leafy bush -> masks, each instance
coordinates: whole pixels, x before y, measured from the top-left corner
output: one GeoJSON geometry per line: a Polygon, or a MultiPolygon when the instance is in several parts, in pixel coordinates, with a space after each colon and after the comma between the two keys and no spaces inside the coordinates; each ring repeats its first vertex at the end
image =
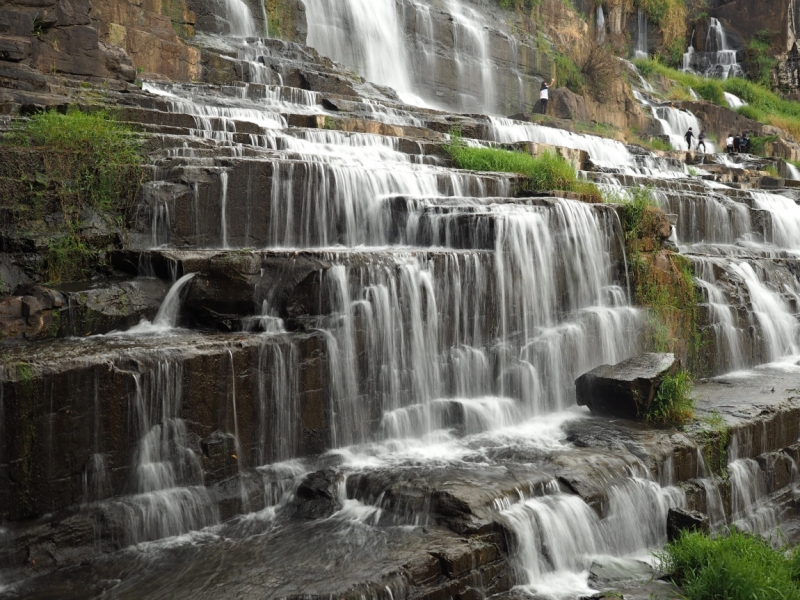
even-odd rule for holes
{"type": "Polygon", "coordinates": [[[607,201],[613,201],[621,203],[623,207],[623,211],[622,224],[628,240],[638,239],[644,234],[648,224],[645,220],[645,216],[650,209],[657,209],[657,204],[653,196],[653,192],[651,188],[637,188],[630,191],[627,197],[607,199],[607,201]]]}
{"type": "Polygon", "coordinates": [[[523,152],[518,152],[494,148],[480,148],[470,147],[464,144],[457,132],[452,132],[451,142],[444,147],[459,168],[476,171],[503,172],[519,174],[525,178],[525,188],[531,191],[544,191],[553,190],[572,191],[585,195],[589,201],[601,201],[600,192],[594,184],[578,180],[574,167],[558,154],[547,152],[535,157],[523,152]]]}
{"type": "Polygon", "coordinates": [[[683,590],[688,600],[775,600],[800,600],[800,551],[773,550],[769,542],[760,537],[733,530],[727,537],[710,538],[700,533],[686,533],[678,540],[668,545],[659,556],[663,569],[671,573],[674,580],[683,590]]]}
{"type": "Polygon", "coordinates": [[[774,142],[778,139],[778,135],[772,135],[768,136],[753,136],[750,138],[751,142],[751,153],[754,154],[764,156],[766,151],[766,144],[774,142]]]}
{"type": "Polygon", "coordinates": [[[693,387],[693,382],[689,372],[682,370],[674,375],[666,375],[660,384],[657,394],[647,412],[645,419],[648,423],[664,425],[673,425],[687,423],[693,418],[695,405],[691,394],[693,387]]]}

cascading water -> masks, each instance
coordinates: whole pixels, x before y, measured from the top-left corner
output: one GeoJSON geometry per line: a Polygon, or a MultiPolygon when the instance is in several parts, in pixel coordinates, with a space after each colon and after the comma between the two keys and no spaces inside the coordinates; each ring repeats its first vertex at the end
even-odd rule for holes
{"type": "MultiPolygon", "coordinates": [[[[617,447],[585,448],[567,441],[566,424],[590,419],[574,408],[574,377],[600,364],[617,362],[641,351],[644,316],[632,305],[624,237],[617,209],[558,197],[514,198],[516,175],[462,172],[429,151],[443,136],[420,139],[322,129],[321,119],[331,116],[320,94],[273,84],[280,74],[258,61],[269,47],[265,40],[237,47],[248,81],[236,86],[146,84],[158,102],[160,117],[177,115],[192,144],[163,149],[140,207],[141,247],[172,260],[173,281],[182,269],[213,265],[247,292],[235,308],[200,308],[221,328],[246,330],[221,335],[221,350],[180,329],[163,338],[186,336],[192,362],[166,347],[144,347],[147,335],[114,340],[134,353],[109,364],[136,387],[129,395],[136,448],[127,495],[110,499],[111,458],[97,433],[84,472],[83,501],[123,517],[124,543],[138,543],[206,528],[260,503],[265,509],[198,534],[192,541],[177,538],[135,558],[148,580],[172,543],[183,560],[179,582],[222,582],[228,567],[197,575],[221,555],[255,563],[288,566],[301,546],[345,569],[370,555],[429,521],[433,495],[403,498],[406,472],[430,485],[479,488],[490,516],[512,531],[512,559],[517,584],[539,593],[591,594],[586,572],[597,555],[640,556],[665,544],[667,511],[688,503],[674,483],[672,457],[659,461],[655,478],[644,460],[617,447]],[[293,510],[301,478],[318,469],[343,475],[332,492],[343,508],[284,530],[286,512],[293,510]],[[396,504],[408,501],[408,520],[371,547],[371,531],[402,512],[396,504]],[[183,415],[191,403],[219,417],[213,433],[183,415]],[[587,468],[576,477],[599,490],[600,501],[569,489],[569,468],[587,468]],[[183,381],[202,378],[199,397],[184,397],[183,381]],[[330,557],[330,540],[361,559],[330,557]],[[388,482],[373,497],[366,493],[372,478],[388,482]],[[516,479],[501,492],[494,483],[509,473],[516,479]]],[[[683,164],[608,139],[495,117],[481,123],[497,143],[533,142],[586,151],[600,183],[622,191],[657,181],[659,204],[675,218],[675,242],[688,252],[710,321],[720,371],[743,368],[798,352],[798,326],[788,297],[800,293],[783,274],[752,259],[798,249],[797,207],[786,197],[722,188],[689,176],[683,164]]],[[[403,91],[415,90],[413,69],[437,64],[431,7],[416,2],[308,1],[309,39],[327,54],[403,91]],[[407,48],[403,32],[411,21],[420,37],[407,48]]],[[[478,14],[451,0],[454,56],[464,75],[457,106],[484,109],[493,104],[490,37],[478,14]]],[[[764,534],[777,522],[762,515],[761,475],[742,459],[730,463],[735,518],[764,534]]],[[[191,291],[194,308],[215,280],[213,268],[178,278],[163,302],[153,326],[176,328],[182,294],[191,291]]],[[[372,122],[423,127],[431,113],[352,99],[372,122]]],[[[716,481],[698,458],[698,471],[715,527],[726,519],[716,481]]],[[[660,106],[671,136],[699,126],[690,114],[660,106]]],[[[259,589],[271,597],[302,596],[307,590],[278,591],[262,580],[259,589]]],[[[400,597],[405,587],[387,585],[376,597],[400,597]]],[[[646,22],[642,22],[639,43],[646,55],[646,22]]]]}
{"type": "Polygon", "coordinates": [[[598,4],[596,12],[596,19],[595,23],[596,29],[596,38],[599,44],[605,42],[605,18],[602,5],[598,4]]]}
{"type": "Polygon", "coordinates": [[[637,15],[637,40],[633,55],[636,59],[645,59],[649,56],[648,33],[647,15],[642,8],[638,8],[637,15]]]}
{"type": "Polygon", "coordinates": [[[699,53],[691,45],[683,57],[683,70],[697,72],[710,77],[717,77],[722,79],[743,76],[743,71],[737,60],[737,51],[729,46],[727,35],[723,26],[717,18],[709,18],[708,29],[705,42],[705,51],[699,53]]]}

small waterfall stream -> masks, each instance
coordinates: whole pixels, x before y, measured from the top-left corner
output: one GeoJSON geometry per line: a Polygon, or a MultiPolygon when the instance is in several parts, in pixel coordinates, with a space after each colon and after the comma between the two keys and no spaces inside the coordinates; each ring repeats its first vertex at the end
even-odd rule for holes
{"type": "Polygon", "coordinates": [[[731,77],[742,77],[744,73],[738,61],[737,51],[730,47],[726,31],[720,21],[715,18],[709,18],[708,27],[705,43],[705,50],[699,53],[691,44],[682,59],[683,70],[697,72],[706,76],[724,79],[731,77]]]}

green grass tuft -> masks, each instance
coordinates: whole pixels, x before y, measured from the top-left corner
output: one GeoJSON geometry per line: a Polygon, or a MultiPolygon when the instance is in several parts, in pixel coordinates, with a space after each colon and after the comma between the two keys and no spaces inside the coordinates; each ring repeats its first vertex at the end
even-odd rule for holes
{"type": "Polygon", "coordinates": [[[674,375],[666,375],[660,385],[657,394],[645,416],[645,421],[652,424],[663,425],[680,425],[688,422],[693,418],[695,405],[694,400],[691,396],[693,385],[693,380],[687,371],[682,370],[674,375]]]}
{"type": "Polygon", "coordinates": [[[451,142],[444,147],[459,168],[475,171],[515,173],[525,178],[524,188],[530,191],[548,191],[552,190],[571,191],[584,195],[588,201],[600,202],[602,197],[597,187],[592,183],[579,180],[573,166],[558,154],[547,151],[536,157],[526,153],[494,148],[479,148],[467,146],[456,131],[451,136],[451,142]]]}
{"type": "Polygon", "coordinates": [[[671,573],[675,582],[681,586],[687,600],[800,600],[800,551],[773,550],[769,542],[759,537],[733,530],[728,536],[712,539],[698,532],[686,533],[677,541],[670,544],[658,555],[661,560],[663,569],[671,573]]]}
{"type": "Polygon", "coordinates": [[[62,212],[67,236],[54,236],[49,245],[45,270],[50,281],[57,282],[88,276],[102,259],[101,254],[90,248],[80,234],[84,210],[90,208],[100,215],[113,227],[128,220],[134,207],[138,191],[144,177],[140,139],[130,128],[103,111],[86,113],[72,107],[65,115],[54,111],[38,113],[22,123],[17,129],[1,138],[0,142],[5,145],[37,148],[43,156],[46,174],[42,179],[55,196],[62,212]]]}

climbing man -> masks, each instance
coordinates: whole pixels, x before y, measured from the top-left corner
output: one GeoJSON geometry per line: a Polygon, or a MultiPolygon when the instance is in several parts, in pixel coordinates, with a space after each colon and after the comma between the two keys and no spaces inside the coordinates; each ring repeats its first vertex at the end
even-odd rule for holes
{"type": "Polygon", "coordinates": [[[549,98],[549,88],[556,82],[554,77],[549,84],[542,80],[540,91],[540,99],[542,107],[542,114],[546,114],[546,111],[549,98]]]}
{"type": "Polygon", "coordinates": [[[705,142],[706,136],[705,131],[701,129],[701,130],[698,136],[697,150],[700,151],[699,150],[702,145],[704,155],[706,152],[706,147],[705,142]]]}
{"type": "Polygon", "coordinates": [[[684,137],[687,142],[688,148],[688,150],[691,150],[691,144],[694,137],[694,134],[692,128],[690,127],[686,133],[684,137]]]}

